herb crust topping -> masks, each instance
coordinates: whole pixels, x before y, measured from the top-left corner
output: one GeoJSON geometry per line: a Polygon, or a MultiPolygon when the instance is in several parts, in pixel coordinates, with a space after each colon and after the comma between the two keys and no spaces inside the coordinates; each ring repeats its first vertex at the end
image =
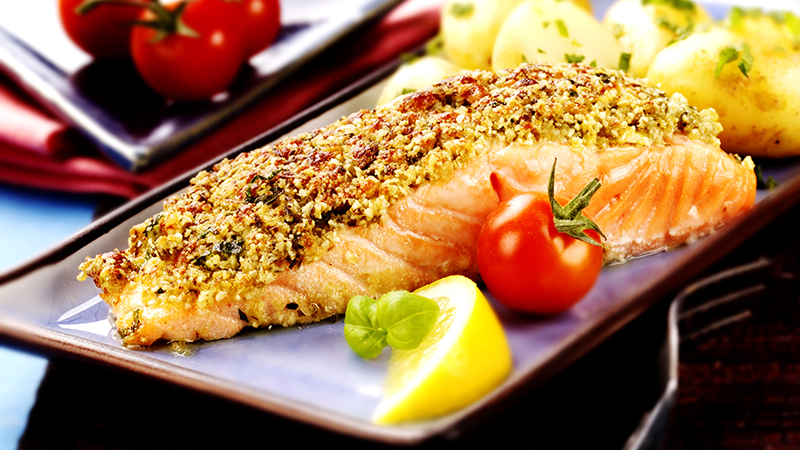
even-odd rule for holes
{"type": "Polygon", "coordinates": [[[609,146],[658,144],[676,132],[717,146],[721,127],[713,110],[698,111],[677,94],[670,97],[643,81],[618,72],[576,64],[549,65],[533,64],[498,73],[482,71],[449,78],[424,91],[413,92],[373,111],[361,110],[326,127],[289,138],[221,162],[194,177],[185,193],[166,199],[163,211],[131,229],[128,250],[109,252],[86,260],[80,267],[79,280],[91,276],[104,293],[121,292],[129,281],[145,276],[152,291],[149,301],[182,304],[187,308],[225,299],[232,286],[255,286],[272,282],[277,274],[323,254],[335,241],[337,228],[351,226],[369,226],[378,222],[389,206],[425,182],[447,179],[454,171],[491,147],[514,142],[533,145],[545,141],[565,143],[581,151],[601,151],[609,146]]]}

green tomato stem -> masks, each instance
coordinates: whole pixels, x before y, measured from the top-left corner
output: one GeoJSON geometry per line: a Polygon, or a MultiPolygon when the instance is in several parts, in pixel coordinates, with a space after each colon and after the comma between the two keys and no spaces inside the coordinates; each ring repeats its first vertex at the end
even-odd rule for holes
{"type": "Polygon", "coordinates": [[[588,230],[592,230],[596,232],[603,238],[606,238],[597,224],[583,214],[582,211],[588,206],[591,199],[594,194],[601,186],[599,179],[595,178],[586,185],[567,205],[563,207],[555,200],[554,193],[554,184],[557,159],[554,159],[548,185],[548,195],[554,219],[554,224],[557,230],[574,238],[592,245],[603,246],[598,242],[583,231],[588,230]]]}

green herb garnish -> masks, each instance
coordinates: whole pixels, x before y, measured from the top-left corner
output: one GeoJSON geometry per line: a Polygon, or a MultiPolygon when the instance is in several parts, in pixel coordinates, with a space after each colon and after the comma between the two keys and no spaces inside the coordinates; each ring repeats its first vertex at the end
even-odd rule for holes
{"type": "Polygon", "coordinates": [[[715,78],[719,78],[721,72],[726,65],[737,60],[741,59],[740,63],[737,66],[743,74],[747,77],[749,76],[749,71],[752,69],[754,58],[747,44],[742,44],[739,49],[729,45],[720,50],[719,54],[719,58],[714,72],[715,78]]]}
{"type": "Polygon", "coordinates": [[[743,43],[741,53],[741,58],[740,62],[738,66],[741,72],[747,77],[749,77],[749,72],[752,68],[754,58],[750,50],[749,45],[743,43]]]}
{"type": "Polygon", "coordinates": [[[569,33],[567,28],[563,20],[558,18],[555,22],[558,29],[560,35],[566,38],[569,38],[569,33]]]}
{"type": "Polygon", "coordinates": [[[744,22],[745,13],[743,9],[738,6],[733,6],[730,10],[726,18],[726,21],[729,28],[734,29],[738,29],[742,27],[744,22]]]}
{"type": "Polygon", "coordinates": [[[444,45],[444,39],[441,33],[439,33],[430,40],[428,42],[425,47],[425,53],[428,55],[436,55],[442,52],[444,45]]]}
{"type": "Polygon", "coordinates": [[[642,5],[659,5],[657,4],[663,5],[670,6],[675,9],[679,10],[692,11],[692,13],[695,9],[695,5],[693,1],[687,0],[642,0],[642,5]]]}
{"type": "Polygon", "coordinates": [[[370,359],[379,355],[387,345],[398,349],[409,350],[417,347],[432,330],[439,316],[439,307],[434,300],[405,291],[394,291],[384,295],[377,300],[364,296],[355,296],[349,302],[346,310],[344,336],[351,349],[364,358],[370,359]]]}
{"type": "Polygon", "coordinates": [[[270,185],[270,191],[266,194],[257,196],[253,192],[253,184],[259,181],[265,182],[269,186],[272,181],[283,169],[277,169],[267,176],[257,175],[253,176],[247,185],[245,193],[247,202],[252,203],[264,203],[269,204],[276,200],[284,191],[280,190],[273,192],[270,185]]]}
{"type": "Polygon", "coordinates": [[[615,24],[613,28],[613,33],[614,37],[618,39],[625,34],[625,29],[623,25],[619,24],[615,24]]]}
{"type": "Polygon", "coordinates": [[[122,338],[126,338],[136,332],[141,325],[141,309],[135,309],[132,314],[133,316],[133,322],[130,327],[119,329],[119,333],[122,338]]]}
{"type": "Polygon", "coordinates": [[[585,56],[581,55],[569,54],[565,54],[565,58],[568,63],[578,63],[582,62],[585,58],[585,56]]]}
{"type": "Polygon", "coordinates": [[[793,40],[793,44],[796,50],[800,45],[800,17],[790,12],[785,12],[783,18],[784,16],[784,22],[786,26],[792,35],[793,40]]]}
{"type": "Polygon", "coordinates": [[[631,53],[626,53],[624,52],[620,54],[619,65],[619,70],[627,72],[629,70],[630,66],[631,53]]]}
{"type": "Polygon", "coordinates": [[[215,244],[211,249],[204,252],[192,260],[192,264],[201,266],[209,270],[213,270],[213,266],[209,268],[207,258],[215,254],[222,255],[232,256],[241,254],[244,249],[244,241],[237,237],[235,237],[229,241],[225,241],[215,244]]]}
{"type": "Polygon", "coordinates": [[[474,5],[470,2],[466,2],[462,3],[454,3],[450,10],[450,14],[456,17],[462,18],[471,16],[474,11],[474,5]]]}
{"type": "Polygon", "coordinates": [[[158,236],[160,232],[160,228],[158,226],[163,216],[163,213],[159,212],[148,220],[145,228],[144,233],[148,238],[153,238],[158,236]]]}
{"type": "Polygon", "coordinates": [[[766,189],[771,190],[775,189],[778,185],[778,184],[771,175],[766,180],[764,180],[762,171],[762,167],[760,165],[756,165],[754,169],[757,181],[757,189],[766,189]]]}
{"type": "Polygon", "coordinates": [[[666,29],[673,33],[676,37],[667,43],[668,46],[678,41],[680,41],[686,38],[694,32],[694,24],[691,20],[686,26],[680,26],[662,17],[654,18],[654,23],[658,26],[666,29]]]}

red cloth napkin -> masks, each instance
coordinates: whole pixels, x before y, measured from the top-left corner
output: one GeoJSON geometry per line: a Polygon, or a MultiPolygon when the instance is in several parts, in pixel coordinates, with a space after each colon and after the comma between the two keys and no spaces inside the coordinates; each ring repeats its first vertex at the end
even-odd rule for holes
{"type": "Polygon", "coordinates": [[[280,85],[272,92],[225,124],[165,161],[141,173],[131,174],[117,166],[68,126],[54,118],[3,77],[0,81],[0,182],[37,188],[67,192],[107,194],[127,198],[132,198],[232,149],[277,125],[408,52],[416,50],[438,32],[441,0],[406,0],[376,23],[358,31],[333,47],[330,51],[280,85]]]}

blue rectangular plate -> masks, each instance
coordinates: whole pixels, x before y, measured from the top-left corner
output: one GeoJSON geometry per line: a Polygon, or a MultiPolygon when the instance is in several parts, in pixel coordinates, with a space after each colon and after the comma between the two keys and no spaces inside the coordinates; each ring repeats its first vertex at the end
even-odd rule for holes
{"type": "MultiPolygon", "coordinates": [[[[441,435],[453,436],[484,419],[573,362],[667,294],[673,292],[797,202],[800,197],[800,158],[764,163],[764,175],[774,177],[780,185],[775,191],[758,191],[756,207],[716,233],[687,246],[604,268],[595,287],[584,300],[563,315],[537,319],[515,315],[487,295],[501,320],[513,352],[514,366],[511,375],[495,390],[471,406],[439,419],[397,426],[378,426],[369,421],[381,398],[386,370],[387,354],[369,362],[353,354],[343,338],[343,323],[325,322],[309,326],[246,331],[231,339],[191,344],[191,356],[176,356],[165,346],[143,350],[124,349],[116,340],[108,319],[109,307],[97,298],[98,291],[90,281],[77,282],[77,266],[88,256],[127,246],[128,229],[160,210],[163,199],[185,188],[196,171],[212,166],[214,161],[190,171],[161,188],[109,214],[50,251],[20,267],[0,275],[0,338],[47,353],[64,354],[110,365],[188,387],[331,430],[381,442],[413,444],[441,435]]],[[[282,127],[269,132],[256,141],[230,152],[227,157],[267,144],[284,135],[324,126],[358,109],[372,108],[382,87],[379,73],[342,92],[341,96],[313,108],[282,127]]]]}

